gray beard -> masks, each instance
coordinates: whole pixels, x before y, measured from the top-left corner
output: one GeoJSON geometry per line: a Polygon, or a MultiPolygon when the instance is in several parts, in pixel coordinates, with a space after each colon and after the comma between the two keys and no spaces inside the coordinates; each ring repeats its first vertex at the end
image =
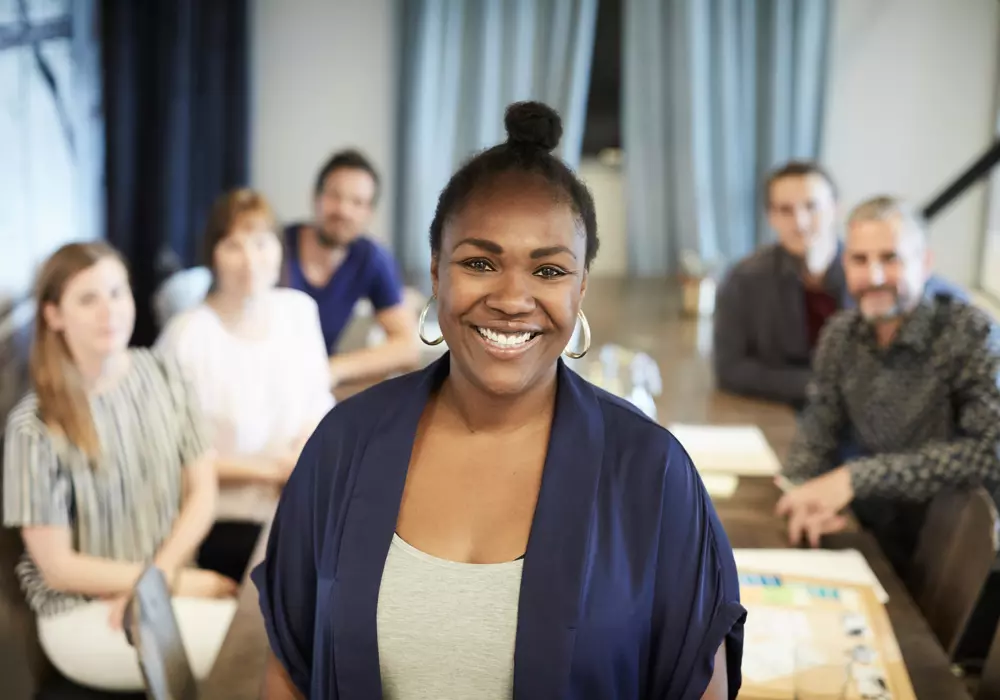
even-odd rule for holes
{"type": "Polygon", "coordinates": [[[899,319],[904,313],[900,306],[898,304],[892,309],[883,313],[872,315],[866,314],[862,311],[863,318],[869,323],[875,325],[899,319]]]}
{"type": "Polygon", "coordinates": [[[894,303],[890,309],[884,312],[876,314],[869,314],[865,313],[861,304],[864,294],[857,299],[858,309],[862,316],[868,323],[875,324],[896,320],[905,314],[904,304],[897,293],[893,292],[894,303]]]}

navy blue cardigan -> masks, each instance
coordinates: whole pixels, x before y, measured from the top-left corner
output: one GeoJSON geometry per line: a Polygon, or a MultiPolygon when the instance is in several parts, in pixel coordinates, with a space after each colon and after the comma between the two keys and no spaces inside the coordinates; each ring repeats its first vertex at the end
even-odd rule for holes
{"type": "MultiPolygon", "coordinates": [[[[739,602],[738,578],[730,545],[691,460],[674,437],[627,403],[591,385],[559,361],[556,407],[539,497],[524,561],[514,658],[514,698],[698,700],[712,677],[715,652],[725,640],[730,699],[739,689],[745,612],[739,602]]],[[[392,539],[417,426],[426,403],[449,373],[448,354],[427,369],[382,383],[336,406],[310,439],[282,495],[263,562],[252,572],[271,647],[305,697],[316,699],[371,700],[381,697],[376,611],[383,565],[392,539]]]]}

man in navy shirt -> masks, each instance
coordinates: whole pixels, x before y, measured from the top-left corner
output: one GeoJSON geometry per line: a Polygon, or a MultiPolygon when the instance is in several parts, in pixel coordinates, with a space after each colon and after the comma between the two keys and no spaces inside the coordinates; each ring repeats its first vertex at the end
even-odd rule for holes
{"type": "Polygon", "coordinates": [[[379,176],[369,161],[358,151],[347,150],[334,154],[324,165],[317,176],[314,192],[315,222],[292,224],[285,231],[288,254],[287,285],[307,293],[317,302],[324,339],[328,349],[333,384],[376,377],[414,368],[419,356],[415,319],[403,302],[403,288],[396,264],[389,251],[365,235],[379,194],[379,176]],[[385,332],[386,341],[378,346],[340,354],[335,353],[339,337],[351,318],[356,304],[361,299],[370,300],[377,321],[385,332]]]}

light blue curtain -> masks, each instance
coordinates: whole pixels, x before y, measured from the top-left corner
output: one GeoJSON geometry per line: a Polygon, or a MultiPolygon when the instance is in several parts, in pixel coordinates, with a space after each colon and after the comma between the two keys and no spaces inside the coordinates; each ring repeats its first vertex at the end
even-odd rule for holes
{"type": "Polygon", "coordinates": [[[632,275],[653,276],[676,273],[684,251],[696,252],[703,261],[727,264],[751,251],[768,236],[761,208],[760,185],[762,176],[775,165],[792,158],[815,159],[820,149],[831,25],[831,0],[624,0],[624,40],[623,139],[629,263],[632,275]]]}
{"type": "Polygon", "coordinates": [[[398,202],[394,235],[396,256],[412,282],[425,287],[429,279],[428,233],[439,193],[460,163],[476,152],[504,140],[503,115],[508,103],[535,98],[555,108],[563,118],[564,133],[558,153],[572,166],[577,165],[582,145],[596,14],[597,0],[407,0],[401,3],[402,40],[399,132],[397,136],[398,202]]]}

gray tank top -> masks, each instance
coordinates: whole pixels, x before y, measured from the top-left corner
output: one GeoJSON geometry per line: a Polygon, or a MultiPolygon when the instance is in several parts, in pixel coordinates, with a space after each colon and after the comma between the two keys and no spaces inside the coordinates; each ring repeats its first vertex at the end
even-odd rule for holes
{"type": "Polygon", "coordinates": [[[469,564],[440,559],[415,549],[395,534],[384,567],[377,607],[377,632],[383,694],[385,700],[498,700],[513,698],[513,663],[519,595],[523,560],[494,564],[469,564]]]}

